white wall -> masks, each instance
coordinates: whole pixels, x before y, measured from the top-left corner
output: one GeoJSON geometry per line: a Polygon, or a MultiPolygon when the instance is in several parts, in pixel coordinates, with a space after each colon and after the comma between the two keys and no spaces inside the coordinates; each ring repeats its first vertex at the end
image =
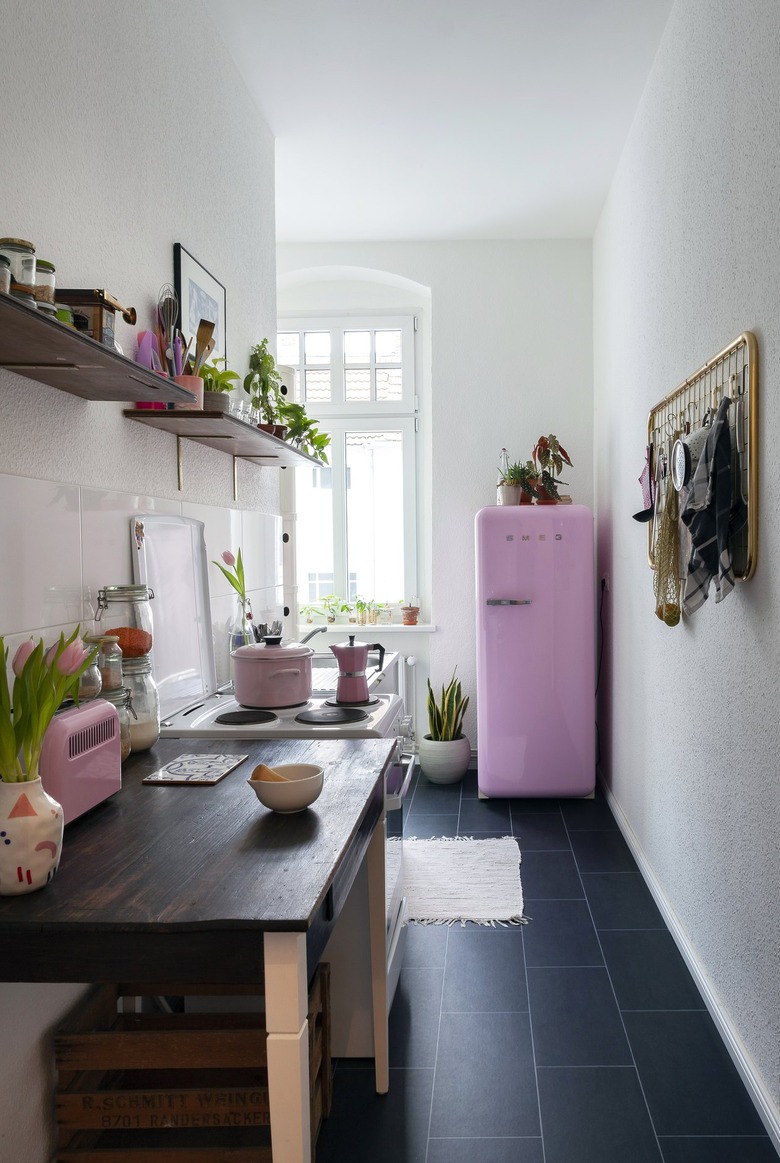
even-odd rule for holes
{"type": "Polygon", "coordinates": [[[775,471],[780,425],[776,385],[780,374],[780,182],[780,8],[775,1],[677,0],[598,228],[594,250],[595,374],[600,573],[611,574],[602,711],[602,743],[611,788],[736,1040],[756,1071],[776,1121],[780,1115],[780,917],[777,906],[780,877],[778,753],[780,749],[778,579],[780,485],[775,471]],[[760,367],[760,540],[757,575],[717,607],[713,601],[673,630],[656,619],[643,527],[630,520],[641,504],[637,479],[643,464],[648,409],[745,329],[758,336],[760,367]]]}
{"type": "MultiPolygon", "coordinates": [[[[323,268],[360,268],[413,282],[430,293],[430,311],[421,308],[424,323],[421,438],[424,533],[430,548],[430,565],[424,564],[420,592],[425,613],[438,628],[430,642],[430,671],[434,685],[448,679],[456,663],[465,693],[476,694],[474,583],[474,516],[480,507],[494,504],[499,451],[506,445],[513,459],[528,459],[537,436],[555,431],[571,454],[575,467],[566,478],[578,503],[593,504],[592,427],[591,245],[585,241],[488,243],[282,244],[276,252],[280,281],[280,312],[327,304],[327,293],[310,286],[305,291],[291,275],[323,268]]],[[[473,696],[465,729],[476,747],[476,700],[473,696]]],[[[344,287],[333,286],[331,306],[345,305],[344,287]]],[[[387,287],[388,308],[397,304],[397,290],[387,287]]],[[[380,307],[381,295],[374,291],[373,306],[380,307]]]]}
{"type": "MultiPolygon", "coordinates": [[[[227,348],[231,365],[245,371],[249,346],[274,330],[275,320],[273,142],[200,3],[104,0],[70,2],[3,0],[0,45],[0,118],[3,161],[0,188],[0,234],[29,238],[56,267],[59,286],[103,287],[139,312],[139,326],[149,326],[160,285],[173,280],[173,243],[180,242],[227,287],[227,348]]],[[[184,444],[185,492],[177,492],[175,440],[122,418],[120,404],[88,402],[0,370],[0,511],[3,515],[0,634],[46,630],[44,588],[52,578],[80,585],[97,564],[106,532],[125,538],[125,509],[137,502],[208,517],[214,531],[243,530],[253,511],[279,513],[278,471],[240,465],[238,514],[233,517],[231,458],[191,443],[184,444]],[[22,567],[31,600],[22,606],[13,577],[22,567]],[[23,524],[21,513],[37,512],[41,525],[23,524]],[[62,543],[65,526],[77,537],[76,545],[62,543]]],[[[0,1023],[8,1038],[0,1069],[0,1158],[22,1163],[45,1163],[52,1151],[51,1045],[47,1035],[79,988],[20,985],[0,988],[0,1023]]],[[[122,323],[117,336],[128,355],[134,350],[131,330],[122,323]]]]}

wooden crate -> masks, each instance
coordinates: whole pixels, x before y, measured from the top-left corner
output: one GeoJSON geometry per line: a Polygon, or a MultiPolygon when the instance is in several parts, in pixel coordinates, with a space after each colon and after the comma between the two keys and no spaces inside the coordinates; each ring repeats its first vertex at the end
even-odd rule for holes
{"type": "MultiPolygon", "coordinates": [[[[95,987],[64,1021],[55,1034],[55,1057],[58,1074],[56,1101],[59,1141],[56,1163],[272,1163],[263,1012],[217,1013],[166,1012],[150,999],[211,995],[263,995],[249,987],[181,986],[163,983],[143,986],[132,984],[95,987]],[[118,999],[142,998],[142,1012],[119,1012],[118,999]]],[[[329,966],[319,965],[310,990],[308,1011],[311,1082],[311,1121],[313,1146],[331,1101],[329,966]]]]}

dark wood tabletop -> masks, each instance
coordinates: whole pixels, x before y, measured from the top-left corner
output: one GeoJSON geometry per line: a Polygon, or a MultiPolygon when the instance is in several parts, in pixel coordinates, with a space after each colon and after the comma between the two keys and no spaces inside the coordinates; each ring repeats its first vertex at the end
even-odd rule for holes
{"type": "Polygon", "coordinates": [[[262,972],[263,931],[305,931],[311,946],[310,962],[322,949],[382,814],[384,774],[393,757],[394,739],[226,741],[165,739],[124,765],[122,791],[66,827],[61,865],[51,884],[30,895],[0,898],[0,981],[104,981],[161,979],[255,981],[262,972]],[[245,781],[260,763],[315,762],[324,767],[324,788],[318,800],[304,812],[282,816],[263,807],[245,781]],[[141,779],[177,756],[189,754],[248,755],[242,764],[213,786],[149,786],[141,779]]]}

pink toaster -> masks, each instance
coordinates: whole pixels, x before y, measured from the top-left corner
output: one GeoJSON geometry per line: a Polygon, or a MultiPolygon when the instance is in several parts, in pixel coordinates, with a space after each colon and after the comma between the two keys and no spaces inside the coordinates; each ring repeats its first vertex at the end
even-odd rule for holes
{"type": "Polygon", "coordinates": [[[45,735],[39,765],[41,780],[46,791],[62,805],[66,824],[112,795],[121,788],[121,746],[118,714],[116,708],[106,700],[99,698],[56,714],[45,735]]]}

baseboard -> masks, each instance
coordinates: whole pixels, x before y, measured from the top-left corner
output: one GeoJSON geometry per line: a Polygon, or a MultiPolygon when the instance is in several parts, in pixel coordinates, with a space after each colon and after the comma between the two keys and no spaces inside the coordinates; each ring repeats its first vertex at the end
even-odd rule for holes
{"type": "Polygon", "coordinates": [[[706,1006],[743,1081],[776,1150],[780,1153],[780,1112],[775,1106],[751,1057],[713,990],[706,974],[688,941],[683,928],[666,895],[658,882],[631,826],[610,789],[602,782],[602,788],[621,832],[630,848],[641,873],[704,1000],[706,1006]]]}

